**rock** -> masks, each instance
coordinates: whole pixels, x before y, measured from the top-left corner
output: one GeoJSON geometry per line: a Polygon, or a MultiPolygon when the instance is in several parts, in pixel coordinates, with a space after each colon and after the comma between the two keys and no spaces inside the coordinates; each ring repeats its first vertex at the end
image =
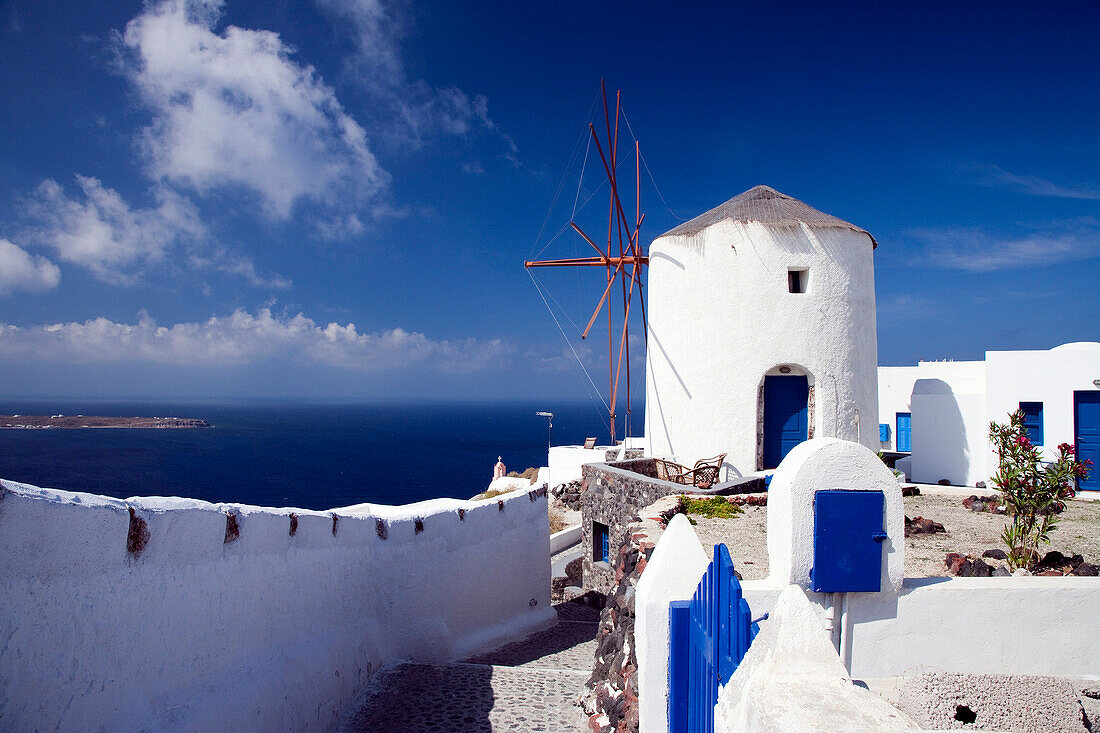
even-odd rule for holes
{"type": "Polygon", "coordinates": [[[966,556],[958,553],[947,553],[945,560],[945,564],[949,572],[953,575],[959,575],[964,564],[967,560],[966,556]]]}
{"type": "Polygon", "coordinates": [[[986,488],[986,482],[984,481],[980,481],[976,482],[975,487],[978,488],[982,489],[986,488]]]}
{"type": "Polygon", "coordinates": [[[951,485],[951,483],[949,479],[943,478],[944,479],[940,479],[937,483],[943,486],[947,486],[951,485]]]}
{"type": "Polygon", "coordinates": [[[980,559],[975,559],[970,566],[970,577],[991,577],[993,568],[982,560],[980,559]]]}
{"type": "Polygon", "coordinates": [[[982,557],[985,558],[1000,560],[1007,560],[1007,554],[1004,550],[997,548],[989,549],[983,552],[982,557]]]}
{"type": "Polygon", "coordinates": [[[1009,577],[1010,574],[1007,567],[998,565],[994,568],[992,573],[992,577],[1009,577]]]}
{"type": "Polygon", "coordinates": [[[579,587],[583,586],[582,580],[583,568],[583,558],[579,557],[566,564],[565,569],[565,576],[571,581],[569,585],[574,585],[579,587]]]}
{"type": "Polygon", "coordinates": [[[1094,564],[1082,562],[1072,569],[1071,574],[1077,576],[1092,577],[1096,577],[1100,571],[1100,567],[1094,564]]]}
{"type": "Polygon", "coordinates": [[[919,488],[915,486],[902,486],[902,497],[920,496],[921,492],[919,488]]]}
{"type": "Polygon", "coordinates": [[[1025,568],[1018,568],[1010,574],[1014,577],[1019,577],[1030,576],[1033,574],[1025,568]]]}
{"type": "Polygon", "coordinates": [[[1063,572],[1056,570],[1045,570],[1040,572],[1036,573],[1036,575],[1041,576],[1055,576],[1059,577],[1063,576],[1063,572]]]}
{"type": "Polygon", "coordinates": [[[1038,565],[1040,568],[1051,569],[1059,568],[1066,564],[1067,558],[1060,552],[1056,550],[1050,550],[1041,560],[1038,565]]]}
{"type": "Polygon", "coordinates": [[[1079,554],[1075,554],[1069,559],[1069,564],[1071,568],[1075,568],[1084,562],[1083,556],[1079,554]]]}

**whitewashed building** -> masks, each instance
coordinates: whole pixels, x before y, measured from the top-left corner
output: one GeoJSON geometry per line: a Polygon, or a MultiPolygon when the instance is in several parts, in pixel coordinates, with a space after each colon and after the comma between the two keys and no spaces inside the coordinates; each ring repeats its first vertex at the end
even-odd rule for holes
{"type": "Polygon", "coordinates": [[[879,368],[880,449],[911,453],[910,465],[900,464],[912,481],[932,484],[944,479],[955,485],[970,485],[987,480],[996,471],[996,458],[988,441],[989,422],[1006,422],[1009,413],[1024,409],[1031,442],[1042,447],[1044,457],[1052,460],[1060,443],[1076,444],[1079,457],[1091,459],[1098,467],[1080,489],[1100,491],[1100,342],[1082,342],[1062,345],[1049,350],[1019,351],[987,351],[985,361],[939,362],[920,361],[916,366],[879,368]]]}
{"type": "Polygon", "coordinates": [[[683,464],[724,452],[730,475],[743,475],[775,467],[796,444],[814,437],[832,437],[859,442],[878,450],[876,369],[877,353],[873,251],[877,243],[868,232],[766,186],[757,186],[655,239],[649,250],[646,433],[649,455],[674,457],[683,464]]]}

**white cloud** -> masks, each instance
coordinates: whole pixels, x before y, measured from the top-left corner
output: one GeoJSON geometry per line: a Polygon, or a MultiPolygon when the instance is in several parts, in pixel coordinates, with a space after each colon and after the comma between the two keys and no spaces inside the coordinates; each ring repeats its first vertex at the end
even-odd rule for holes
{"type": "Polygon", "coordinates": [[[54,249],[62,260],[88,268],[101,280],[118,284],[135,282],[144,267],[164,260],[169,250],[179,242],[197,242],[207,237],[207,231],[192,203],[165,187],[155,187],[156,207],[132,209],[118,192],[105,186],[95,178],[76,176],[82,196],[70,198],[58,183],[52,180],[43,181],[24,203],[24,215],[31,224],[26,234],[37,243],[54,249]]]}
{"type": "Polygon", "coordinates": [[[43,256],[33,256],[7,239],[0,238],[0,296],[8,295],[15,291],[39,291],[52,289],[58,285],[60,278],[59,268],[43,256]]]}
{"type": "Polygon", "coordinates": [[[353,323],[321,325],[301,314],[277,316],[268,308],[260,308],[254,314],[240,308],[229,315],[162,327],[143,312],[135,324],[119,323],[102,317],[86,321],[24,327],[0,324],[0,359],[8,360],[92,363],[113,362],[143,362],[211,367],[242,365],[283,360],[309,365],[325,365],[365,371],[404,369],[419,366],[443,372],[469,372],[503,364],[514,348],[499,340],[431,340],[422,334],[397,328],[373,334],[360,333],[353,323]]]}
{"type": "Polygon", "coordinates": [[[979,272],[1039,267],[1094,258],[1100,255],[1100,220],[1088,218],[1057,222],[1035,227],[1027,234],[1012,236],[1000,235],[979,227],[946,227],[914,230],[910,234],[922,244],[921,257],[926,264],[936,267],[979,272]]]}
{"type": "MultiPolygon", "coordinates": [[[[434,87],[422,80],[410,78],[401,60],[399,45],[406,23],[401,14],[393,12],[380,0],[315,0],[322,9],[348,23],[357,53],[348,60],[348,70],[371,97],[374,114],[388,131],[404,143],[423,144],[427,138],[438,135],[467,136],[477,128],[498,135],[504,146],[503,157],[516,164],[517,149],[512,139],[501,131],[489,116],[487,98],[483,95],[471,96],[457,87],[434,87]]],[[[479,163],[475,161],[465,165],[472,169],[478,167],[479,163]]]]}
{"type": "Polygon", "coordinates": [[[238,185],[259,195],[265,211],[274,218],[288,218],[296,202],[307,199],[338,208],[353,209],[385,187],[389,179],[369,150],[365,130],[344,111],[333,90],[320,79],[312,67],[292,61],[293,51],[274,32],[229,26],[216,31],[223,0],[168,0],[148,4],[142,13],[130,21],[121,37],[121,67],[153,114],[153,121],[140,138],[151,176],[204,193],[238,185]]]}
{"type": "Polygon", "coordinates": [[[1093,200],[1100,200],[1100,187],[1088,184],[1073,186],[1062,185],[1033,175],[1020,175],[1012,173],[994,165],[970,165],[963,168],[975,173],[980,184],[991,186],[1003,186],[1028,194],[1047,197],[1093,200]]]}

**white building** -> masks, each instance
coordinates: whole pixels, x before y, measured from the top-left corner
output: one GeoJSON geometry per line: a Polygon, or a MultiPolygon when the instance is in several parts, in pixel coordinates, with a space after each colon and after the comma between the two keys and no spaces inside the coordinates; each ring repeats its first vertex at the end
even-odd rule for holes
{"type": "Polygon", "coordinates": [[[812,437],[833,437],[855,441],[878,450],[876,370],[877,354],[873,250],[877,244],[868,232],[765,186],[757,186],[659,237],[651,245],[649,256],[646,434],[649,455],[671,456],[688,465],[701,458],[727,452],[726,464],[733,476],[775,467],[793,446],[812,437]]]}
{"type": "MultiPolygon", "coordinates": [[[[883,450],[912,452],[907,478],[916,482],[935,483],[943,479],[957,485],[971,485],[988,479],[996,470],[996,459],[988,441],[989,422],[1006,422],[1010,413],[1024,408],[1033,444],[1042,445],[1044,457],[1052,460],[1060,443],[1076,444],[1080,458],[1089,458],[1100,468],[1100,342],[1083,342],[1063,345],[1047,351],[988,351],[984,361],[950,362],[920,362],[914,367],[879,367],[880,445],[883,450]]],[[[1078,488],[1100,490],[1100,469],[1078,488]]]]}

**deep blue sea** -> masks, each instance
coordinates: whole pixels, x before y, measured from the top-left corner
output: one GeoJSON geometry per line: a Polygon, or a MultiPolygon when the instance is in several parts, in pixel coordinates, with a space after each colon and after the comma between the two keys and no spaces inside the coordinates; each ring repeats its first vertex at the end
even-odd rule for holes
{"type": "Polygon", "coordinates": [[[609,438],[601,416],[590,403],[555,403],[329,404],[24,401],[0,400],[0,414],[46,414],[204,418],[215,427],[208,429],[0,429],[0,478],[60,489],[98,493],[122,498],[139,495],[182,496],[210,501],[325,509],[363,502],[398,504],[439,497],[467,498],[486,489],[499,454],[510,471],[547,464],[547,420],[534,414],[541,409],[554,412],[553,444],[579,444],[588,436],[598,436],[602,445],[609,438]]]}

